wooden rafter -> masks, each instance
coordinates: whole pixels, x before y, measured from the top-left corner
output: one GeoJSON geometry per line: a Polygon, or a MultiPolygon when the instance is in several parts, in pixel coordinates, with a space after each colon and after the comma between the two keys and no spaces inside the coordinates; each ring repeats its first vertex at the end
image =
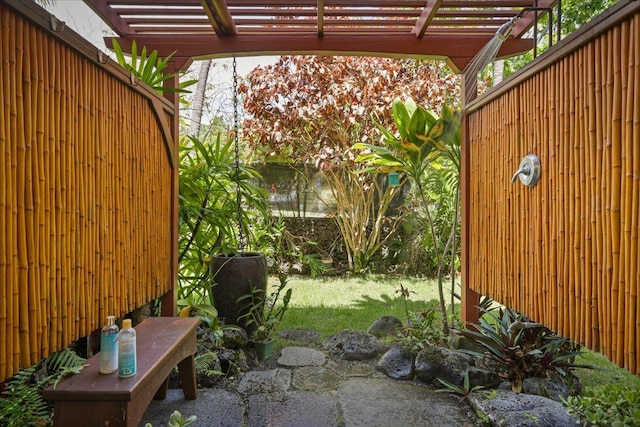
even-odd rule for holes
{"type": "Polygon", "coordinates": [[[135,39],[138,44],[157,50],[162,54],[174,53],[175,58],[191,58],[198,59],[236,55],[291,54],[307,53],[372,55],[447,59],[457,71],[485,45],[502,25],[520,16],[500,54],[511,55],[525,52],[533,47],[532,41],[526,38],[536,16],[530,9],[535,5],[543,9],[537,11],[538,15],[555,5],[556,0],[277,0],[268,2],[252,0],[85,0],[113,28],[124,47],[135,39]]]}

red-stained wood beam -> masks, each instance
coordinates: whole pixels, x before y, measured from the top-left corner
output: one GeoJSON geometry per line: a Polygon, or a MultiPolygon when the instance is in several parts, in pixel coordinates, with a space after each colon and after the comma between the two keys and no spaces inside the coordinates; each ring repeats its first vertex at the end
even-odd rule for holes
{"type": "MultiPolygon", "coordinates": [[[[220,58],[236,56],[283,55],[297,55],[376,56],[431,59],[447,59],[455,72],[460,72],[479,50],[490,40],[491,36],[475,37],[447,35],[427,35],[420,39],[411,34],[390,34],[383,37],[377,37],[349,34],[340,35],[326,34],[321,39],[315,34],[301,35],[297,34],[251,35],[240,35],[229,37],[224,37],[197,35],[173,35],[170,39],[163,35],[140,35],[117,39],[124,51],[129,52],[134,38],[138,45],[157,50],[161,57],[167,56],[175,51],[176,62],[180,57],[197,59],[220,58]]],[[[504,42],[498,56],[505,57],[528,51],[534,46],[531,39],[510,39],[504,42]]],[[[106,46],[111,46],[111,37],[105,39],[106,46]]]]}
{"type": "Polygon", "coordinates": [[[556,0],[538,0],[538,6],[539,10],[527,12],[525,12],[521,19],[515,24],[511,32],[511,37],[521,37],[525,33],[533,26],[535,22],[535,18],[536,14],[539,16],[548,13],[542,9],[550,8],[556,4],[556,0]]]}
{"type": "Polygon", "coordinates": [[[114,32],[120,36],[128,35],[135,32],[120,16],[117,11],[111,8],[107,2],[103,0],[83,0],[114,32]]]}
{"type": "Polygon", "coordinates": [[[421,38],[423,37],[426,31],[439,9],[443,1],[444,0],[428,0],[427,3],[415,25],[412,33],[416,34],[416,37],[421,38]]]}
{"type": "Polygon", "coordinates": [[[317,3],[317,31],[318,37],[323,37],[324,29],[324,17],[325,11],[324,4],[324,0],[318,0],[317,3]]]}
{"type": "Polygon", "coordinates": [[[218,36],[229,36],[237,34],[237,30],[234,21],[224,0],[200,0],[202,6],[212,27],[218,36]]]}

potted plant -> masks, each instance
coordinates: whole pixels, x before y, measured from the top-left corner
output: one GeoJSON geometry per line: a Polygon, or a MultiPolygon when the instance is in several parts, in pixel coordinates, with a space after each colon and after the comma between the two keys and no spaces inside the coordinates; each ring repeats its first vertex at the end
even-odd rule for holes
{"type": "Polygon", "coordinates": [[[292,292],[291,288],[286,289],[288,280],[285,273],[278,274],[279,284],[277,288],[266,297],[263,289],[254,287],[250,292],[240,297],[237,302],[241,304],[242,310],[246,313],[239,317],[244,321],[247,328],[253,327],[253,331],[250,336],[253,345],[260,360],[268,359],[271,355],[275,340],[271,336],[281,321],[288,308],[292,292]]]}

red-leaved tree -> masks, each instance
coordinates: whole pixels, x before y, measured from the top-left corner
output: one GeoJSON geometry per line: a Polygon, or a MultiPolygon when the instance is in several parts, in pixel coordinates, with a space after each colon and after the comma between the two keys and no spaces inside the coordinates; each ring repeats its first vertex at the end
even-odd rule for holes
{"type": "Polygon", "coordinates": [[[372,120],[372,115],[385,126],[392,125],[391,107],[395,98],[412,98],[416,103],[439,113],[442,104],[457,105],[460,92],[459,78],[449,70],[443,62],[367,57],[282,56],[276,64],[254,69],[239,87],[239,92],[244,96],[244,108],[248,115],[243,124],[244,140],[248,142],[251,148],[265,155],[265,159],[287,160],[302,163],[317,162],[319,158],[329,159],[342,158],[342,154],[355,142],[378,142],[380,135],[372,120]],[[356,136],[359,140],[345,140],[344,135],[348,128],[348,134],[356,136]]]}

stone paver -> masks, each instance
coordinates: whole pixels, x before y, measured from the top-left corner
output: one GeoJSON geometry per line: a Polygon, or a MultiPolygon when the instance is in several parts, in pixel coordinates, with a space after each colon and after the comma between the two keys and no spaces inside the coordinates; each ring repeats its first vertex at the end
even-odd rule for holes
{"type": "Polygon", "coordinates": [[[266,393],[272,393],[285,392],[289,388],[291,381],[291,370],[283,369],[276,369],[261,371],[252,371],[248,372],[244,375],[237,388],[238,392],[243,395],[266,393]]]}
{"type": "Polygon", "coordinates": [[[301,366],[320,366],[324,365],[326,361],[326,357],[325,353],[308,347],[288,347],[281,350],[281,355],[278,360],[278,364],[282,366],[296,367],[301,366]]]}
{"type": "Polygon", "coordinates": [[[159,401],[152,401],[144,415],[140,424],[141,427],[150,422],[153,427],[167,427],[170,416],[174,410],[178,410],[186,418],[192,415],[197,415],[197,420],[193,427],[240,427],[244,425],[244,415],[245,409],[243,401],[238,394],[229,391],[216,389],[200,389],[196,400],[185,400],[182,390],[170,389],[165,400],[159,401]]]}
{"type": "Polygon", "coordinates": [[[260,394],[250,396],[248,400],[249,409],[247,427],[253,427],[271,426],[276,427],[335,427],[338,423],[339,414],[335,398],[328,392],[301,391],[292,393],[278,394],[260,394]]]}
{"type": "Polygon", "coordinates": [[[438,393],[433,390],[423,386],[387,379],[353,378],[342,383],[338,390],[338,396],[342,408],[345,426],[352,427],[387,427],[394,426],[417,427],[432,427],[451,426],[464,427],[473,425],[461,409],[457,400],[454,396],[438,393]]]}
{"type": "Polygon", "coordinates": [[[170,390],[167,400],[152,402],[139,427],[150,421],[154,427],[166,427],[170,414],[177,409],[185,418],[191,415],[197,415],[196,427],[260,427],[264,426],[283,427],[387,427],[396,426],[411,427],[450,426],[465,427],[473,425],[455,397],[448,394],[436,393],[433,389],[413,383],[393,380],[374,370],[374,362],[369,363],[322,358],[317,350],[302,347],[284,348],[279,359],[282,363],[279,368],[246,372],[233,390],[209,389],[200,390],[198,399],[190,401],[184,399],[181,390],[170,390]]]}

